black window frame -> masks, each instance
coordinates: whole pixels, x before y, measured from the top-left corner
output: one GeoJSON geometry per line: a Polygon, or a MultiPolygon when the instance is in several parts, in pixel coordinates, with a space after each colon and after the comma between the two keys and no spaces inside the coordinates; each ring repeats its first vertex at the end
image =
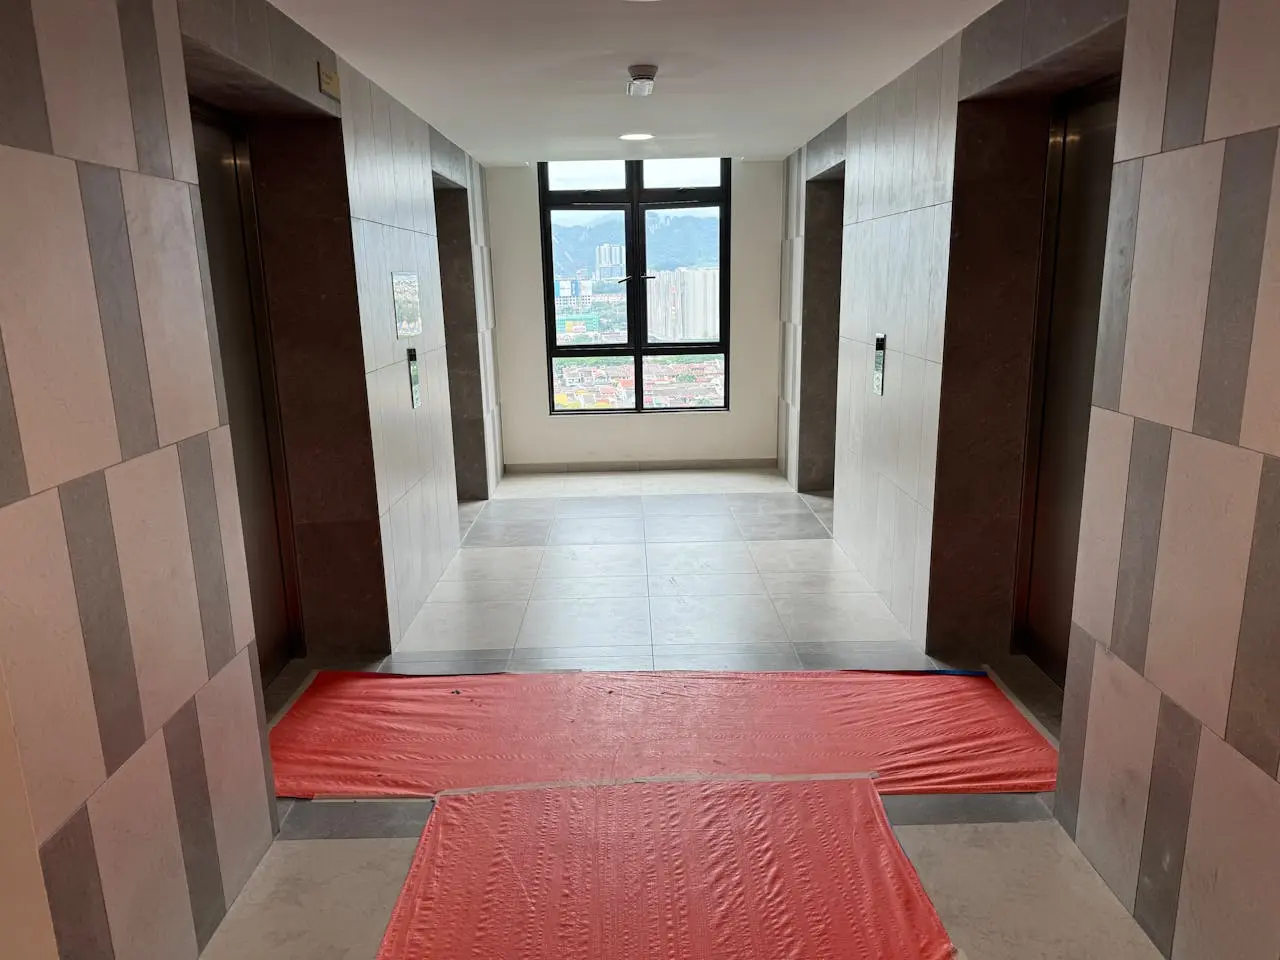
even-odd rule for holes
{"type": "Polygon", "coordinates": [[[731,159],[721,158],[720,185],[712,187],[645,188],[643,184],[643,160],[625,160],[626,179],[624,188],[581,190],[550,190],[547,161],[537,163],[542,249],[543,289],[547,362],[548,409],[553,416],[584,415],[728,412],[730,405],[730,308],[731,159]],[[646,269],[645,214],[647,210],[719,206],[720,210],[720,287],[719,338],[714,341],[648,344],[648,287],[642,270],[646,269]],[[628,341],[624,344],[559,345],[556,341],[555,288],[551,225],[553,210],[623,209],[626,233],[628,341]],[[553,367],[555,359],[567,357],[632,357],[635,371],[635,402],[633,408],[556,410],[553,367]],[[712,407],[703,406],[644,408],[644,361],[645,357],[699,355],[724,355],[724,405],[712,407]]]}

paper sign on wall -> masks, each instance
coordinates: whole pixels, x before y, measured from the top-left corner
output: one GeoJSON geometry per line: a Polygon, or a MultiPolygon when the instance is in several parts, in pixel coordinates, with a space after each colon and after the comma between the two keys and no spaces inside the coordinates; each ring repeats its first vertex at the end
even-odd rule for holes
{"type": "Polygon", "coordinates": [[[419,290],[419,278],[416,273],[402,272],[393,272],[391,276],[397,338],[404,338],[419,335],[423,332],[423,328],[419,290]]]}

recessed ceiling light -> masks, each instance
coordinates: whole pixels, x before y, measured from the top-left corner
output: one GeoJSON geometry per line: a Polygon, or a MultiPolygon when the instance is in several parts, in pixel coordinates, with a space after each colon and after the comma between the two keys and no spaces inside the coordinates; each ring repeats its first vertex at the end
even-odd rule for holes
{"type": "Polygon", "coordinates": [[[645,141],[653,139],[654,135],[650,133],[628,133],[620,136],[619,139],[625,141],[645,141]]]}

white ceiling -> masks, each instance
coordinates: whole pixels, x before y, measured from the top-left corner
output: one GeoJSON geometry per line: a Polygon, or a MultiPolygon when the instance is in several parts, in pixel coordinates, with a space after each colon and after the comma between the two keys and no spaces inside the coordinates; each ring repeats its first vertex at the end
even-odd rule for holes
{"type": "Polygon", "coordinates": [[[345,58],[486,165],[512,165],[536,160],[660,156],[731,156],[758,159],[783,157],[994,4],[992,0],[423,0],[276,0],[280,7],[345,58]],[[651,62],[659,67],[656,91],[648,100],[625,97],[628,65],[651,62]],[[620,133],[653,132],[657,139],[641,144],[619,142],[620,133]]]}

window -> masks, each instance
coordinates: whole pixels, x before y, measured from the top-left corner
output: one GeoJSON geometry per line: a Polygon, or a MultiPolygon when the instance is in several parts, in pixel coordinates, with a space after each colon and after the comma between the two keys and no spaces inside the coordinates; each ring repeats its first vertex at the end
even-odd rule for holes
{"type": "Polygon", "coordinates": [[[550,403],[552,414],[728,409],[729,328],[728,305],[730,161],[717,158],[674,160],[552,162],[539,164],[550,403]]]}

